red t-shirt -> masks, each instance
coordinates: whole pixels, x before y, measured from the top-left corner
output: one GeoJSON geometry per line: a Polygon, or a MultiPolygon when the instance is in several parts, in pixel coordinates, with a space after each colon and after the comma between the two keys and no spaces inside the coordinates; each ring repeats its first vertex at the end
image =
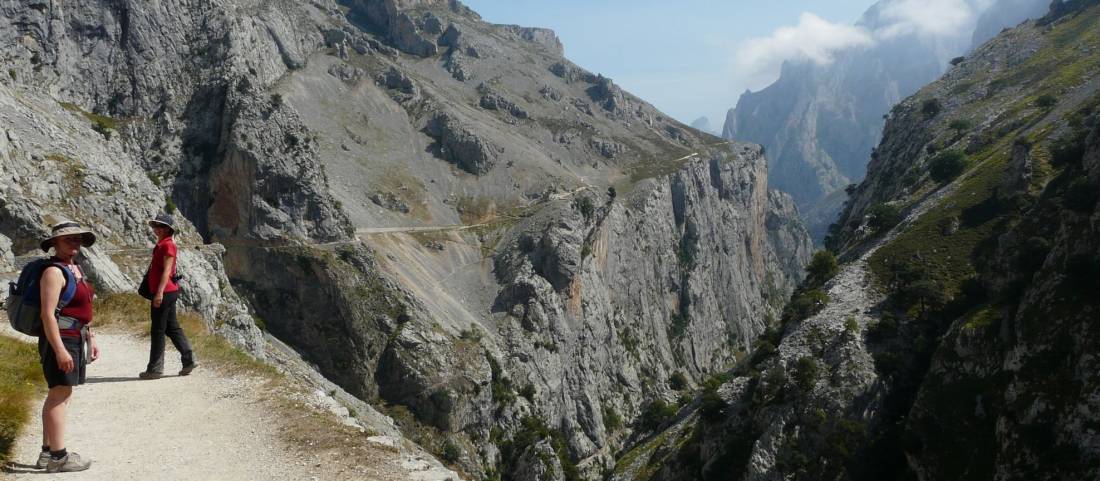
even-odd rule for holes
{"type": "MultiPolygon", "coordinates": [[[[76,288],[73,298],[70,301],[60,312],[61,316],[74,318],[86,326],[91,323],[93,318],[93,305],[94,289],[90,282],[85,278],[77,281],[76,288]]],[[[80,329],[60,329],[60,334],[64,337],[80,337],[80,329]]],[[[63,286],[63,290],[67,287],[63,286]]]]}
{"type": "Polygon", "coordinates": [[[149,275],[148,279],[150,292],[156,294],[164,268],[166,257],[172,257],[177,261],[173,263],[172,271],[166,285],[164,292],[167,293],[179,291],[179,287],[171,278],[176,275],[176,264],[178,263],[177,248],[172,237],[167,237],[162,240],[158,241],[153,251],[152,259],[149,270],[149,275]]]}

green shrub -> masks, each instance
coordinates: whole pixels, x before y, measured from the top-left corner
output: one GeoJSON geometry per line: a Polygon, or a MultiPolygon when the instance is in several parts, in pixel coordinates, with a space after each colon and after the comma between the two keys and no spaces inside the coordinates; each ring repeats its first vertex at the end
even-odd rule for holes
{"type": "Polygon", "coordinates": [[[603,406],[603,420],[605,428],[610,431],[617,431],[622,425],[622,418],[615,410],[615,409],[609,406],[603,406]]]}
{"type": "Polygon", "coordinates": [[[483,339],[483,335],[480,329],[475,325],[471,325],[471,329],[465,329],[460,332],[460,339],[473,343],[478,343],[483,339]]]}
{"type": "Polygon", "coordinates": [[[779,364],[773,366],[766,371],[758,382],[752,394],[751,403],[756,406],[765,406],[771,404],[779,403],[784,400],[787,381],[787,377],[786,370],[779,364]]]}
{"type": "Polygon", "coordinates": [[[926,119],[930,119],[936,117],[942,110],[942,106],[941,102],[937,99],[933,99],[926,100],[922,103],[921,110],[922,114],[926,119]]]}
{"type": "Polygon", "coordinates": [[[753,351],[750,361],[750,365],[756,365],[769,357],[776,352],[776,344],[768,340],[760,340],[756,345],[753,351]]]}
{"type": "Polygon", "coordinates": [[[811,285],[822,286],[836,275],[839,271],[839,265],[835,256],[832,252],[826,250],[822,250],[815,253],[810,263],[806,268],[808,275],[807,282],[811,285]]]}
{"type": "Polygon", "coordinates": [[[651,431],[655,430],[674,417],[678,410],[676,405],[667,403],[661,399],[657,399],[648,404],[643,410],[638,420],[638,424],[639,428],[645,431],[651,431]]]}
{"type": "Polygon", "coordinates": [[[959,56],[954,58],[950,61],[951,66],[956,66],[960,64],[964,61],[965,61],[965,57],[963,56],[959,56]]]}
{"type": "Polygon", "coordinates": [[[109,141],[111,139],[113,132],[111,129],[107,128],[100,124],[97,123],[92,125],[92,129],[103,136],[105,140],[109,141]]]}
{"type": "Polygon", "coordinates": [[[883,317],[882,319],[868,324],[867,333],[868,340],[872,342],[882,342],[891,339],[897,335],[897,321],[891,317],[883,317]]]}
{"type": "Polygon", "coordinates": [[[900,209],[892,204],[881,203],[873,206],[868,210],[868,225],[875,235],[885,233],[901,222],[902,218],[900,209]]]}
{"type": "Polygon", "coordinates": [[[534,385],[529,383],[522,387],[519,391],[519,395],[523,397],[533,404],[534,401],[534,397],[536,393],[536,389],[534,385]]]}
{"type": "Polygon", "coordinates": [[[787,320],[800,321],[808,318],[821,311],[829,303],[830,299],[828,295],[820,289],[814,289],[797,293],[793,297],[787,308],[787,320]]]}
{"type": "Polygon", "coordinates": [[[891,300],[903,309],[908,310],[918,306],[922,315],[929,311],[940,308],[946,303],[947,297],[943,285],[934,278],[926,265],[916,260],[895,260],[887,264],[887,286],[890,291],[891,300]]]}
{"type": "Polygon", "coordinates": [[[718,388],[720,384],[706,386],[700,398],[700,411],[701,415],[705,420],[712,421],[717,421],[724,417],[726,410],[728,406],[724,399],[722,399],[718,392],[718,388]]]}
{"type": "Polygon", "coordinates": [[[1044,94],[1036,99],[1036,105],[1039,107],[1044,109],[1054,107],[1058,102],[1057,97],[1051,94],[1044,94]]]}
{"type": "Polygon", "coordinates": [[[818,378],[819,368],[817,363],[812,357],[802,357],[796,363],[794,371],[794,379],[797,386],[804,392],[808,392],[812,389],[818,378]]]}
{"type": "Polygon", "coordinates": [[[967,166],[967,160],[965,155],[958,151],[945,151],[935,156],[930,163],[930,175],[934,181],[942,184],[949,182],[957,177],[964,172],[967,166]]]}
{"type": "Polygon", "coordinates": [[[595,213],[595,206],[591,198],[584,196],[579,196],[574,201],[574,207],[582,214],[586,221],[591,221],[595,213]]]}
{"type": "Polygon", "coordinates": [[[669,380],[669,384],[670,388],[676,391],[680,391],[687,387],[688,381],[685,375],[678,371],[670,376],[669,380]]]}
{"type": "Polygon", "coordinates": [[[968,131],[972,128],[972,124],[969,120],[963,119],[957,119],[950,122],[948,126],[950,129],[956,131],[956,134],[960,134],[964,133],[968,131]]]}
{"type": "Polygon", "coordinates": [[[511,380],[505,377],[502,369],[496,359],[486,350],[485,356],[490,365],[491,375],[491,392],[493,401],[501,406],[509,405],[515,402],[515,394],[511,380]]]}
{"type": "Polygon", "coordinates": [[[851,334],[857,333],[859,330],[859,324],[857,320],[853,317],[849,316],[845,321],[844,326],[846,333],[851,334]]]}
{"type": "Polygon", "coordinates": [[[167,214],[174,214],[177,209],[176,205],[171,197],[166,197],[165,205],[164,209],[167,214]]]}
{"type": "Polygon", "coordinates": [[[441,454],[444,461],[452,464],[457,462],[461,457],[461,450],[457,444],[450,439],[447,439],[442,446],[442,452],[441,454]]]}

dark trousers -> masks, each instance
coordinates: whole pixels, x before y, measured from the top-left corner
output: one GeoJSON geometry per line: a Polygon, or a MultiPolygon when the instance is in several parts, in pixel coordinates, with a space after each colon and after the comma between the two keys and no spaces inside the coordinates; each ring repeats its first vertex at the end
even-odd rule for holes
{"type": "Polygon", "coordinates": [[[150,332],[151,342],[150,358],[147,371],[154,372],[163,372],[163,365],[165,346],[165,334],[171,340],[175,348],[181,355],[181,359],[184,367],[194,364],[193,353],[189,342],[178,322],[176,314],[176,303],[178,296],[178,292],[165,293],[160,307],[151,307],[151,328],[150,332]]]}

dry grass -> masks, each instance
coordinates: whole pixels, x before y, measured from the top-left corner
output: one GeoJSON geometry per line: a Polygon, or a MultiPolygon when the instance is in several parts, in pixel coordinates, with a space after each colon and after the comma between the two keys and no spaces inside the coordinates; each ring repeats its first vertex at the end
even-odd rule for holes
{"type": "Polygon", "coordinates": [[[42,375],[36,345],[27,343],[11,338],[0,336],[0,372],[0,466],[8,461],[13,446],[23,426],[29,421],[33,402],[44,389],[40,381],[42,375]]]}

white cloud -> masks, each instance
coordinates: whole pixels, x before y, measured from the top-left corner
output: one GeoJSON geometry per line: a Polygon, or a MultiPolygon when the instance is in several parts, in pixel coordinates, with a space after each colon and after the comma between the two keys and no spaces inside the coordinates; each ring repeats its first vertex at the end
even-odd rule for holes
{"type": "Polygon", "coordinates": [[[978,14],[988,2],[981,0],[968,1],[964,0],[898,0],[882,3],[881,20],[885,26],[876,30],[875,35],[881,38],[889,38],[909,34],[920,34],[936,36],[946,36],[959,35],[969,29],[978,14]]]}
{"type": "Polygon", "coordinates": [[[761,88],[777,78],[782,63],[786,60],[807,60],[823,65],[831,63],[836,52],[849,48],[870,45],[874,43],[872,36],[865,30],[858,27],[830,22],[812,13],[806,12],[801,14],[799,22],[796,26],[781,27],[767,37],[751,39],[739,46],[734,61],[735,66],[751,90],[761,88]]]}

